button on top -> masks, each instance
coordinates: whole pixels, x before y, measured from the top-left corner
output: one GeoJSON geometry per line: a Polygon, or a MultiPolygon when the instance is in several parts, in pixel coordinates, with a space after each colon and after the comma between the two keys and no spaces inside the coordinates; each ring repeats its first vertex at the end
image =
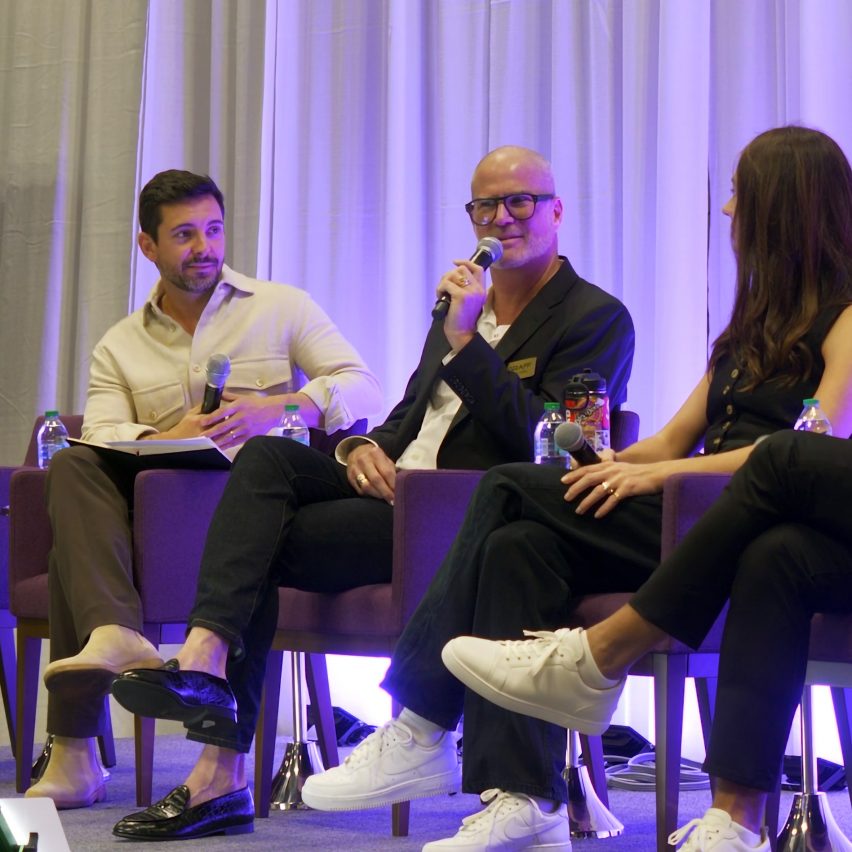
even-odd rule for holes
{"type": "Polygon", "coordinates": [[[198,364],[194,364],[192,367],[193,372],[198,373],[201,371],[201,366],[198,364]]]}
{"type": "Polygon", "coordinates": [[[264,382],[262,379],[258,378],[255,382],[255,383],[258,388],[262,388],[264,386],[264,382]]]}
{"type": "Polygon", "coordinates": [[[729,394],[731,390],[731,385],[727,385],[723,388],[722,393],[723,397],[724,396],[729,394]]]}
{"type": "Polygon", "coordinates": [[[738,368],[734,368],[730,374],[732,379],[736,379],[739,375],[739,371],[740,372],[738,368]]]}
{"type": "Polygon", "coordinates": [[[729,415],[733,414],[734,409],[732,405],[728,404],[726,407],[726,413],[729,415]]]}

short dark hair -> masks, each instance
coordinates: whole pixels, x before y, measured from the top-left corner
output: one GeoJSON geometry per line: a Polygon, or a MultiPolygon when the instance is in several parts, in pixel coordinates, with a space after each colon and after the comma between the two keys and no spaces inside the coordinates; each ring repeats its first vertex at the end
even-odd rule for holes
{"type": "Polygon", "coordinates": [[[143,188],[139,197],[139,222],[141,230],[157,242],[158,225],[162,222],[161,205],[172,204],[205,196],[212,196],[217,202],[224,218],[225,211],[224,196],[212,178],[187,171],[172,169],[157,173],[143,188]]]}

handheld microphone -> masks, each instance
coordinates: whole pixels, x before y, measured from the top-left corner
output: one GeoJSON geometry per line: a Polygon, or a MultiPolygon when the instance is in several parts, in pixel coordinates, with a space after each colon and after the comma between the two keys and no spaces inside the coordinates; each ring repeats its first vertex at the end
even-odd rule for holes
{"type": "Polygon", "coordinates": [[[206,369],[207,379],[201,409],[201,414],[207,414],[217,409],[220,404],[223,390],[231,368],[229,357],[225,354],[218,353],[210,356],[207,362],[206,369]]]}
{"type": "Polygon", "coordinates": [[[572,456],[579,466],[583,466],[602,462],[600,458],[585,438],[582,428],[578,423],[569,421],[559,425],[554,432],[554,440],[558,447],[572,456]]]}
{"type": "MultiPolygon", "coordinates": [[[[503,254],[503,247],[501,242],[493,237],[483,237],[477,244],[475,252],[471,257],[470,261],[485,270],[493,263],[499,261],[503,254]]],[[[443,319],[449,310],[450,298],[448,294],[444,293],[438,298],[432,311],[432,319],[443,319]]]]}

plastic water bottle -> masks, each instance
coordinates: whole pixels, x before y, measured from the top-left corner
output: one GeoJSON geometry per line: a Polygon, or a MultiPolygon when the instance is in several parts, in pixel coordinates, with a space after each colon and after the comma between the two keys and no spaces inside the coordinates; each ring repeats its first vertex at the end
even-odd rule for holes
{"type": "Polygon", "coordinates": [[[822,410],[818,399],[811,398],[803,400],[803,409],[795,424],[794,429],[798,431],[814,432],[819,434],[832,435],[832,428],[828,419],[822,410]]]}
{"type": "Polygon", "coordinates": [[[54,454],[60,450],[69,446],[67,429],[59,418],[58,411],[51,410],[45,412],[45,419],[37,434],[37,443],[38,465],[41,469],[47,469],[54,454]]]}
{"type": "Polygon", "coordinates": [[[556,465],[565,468],[567,464],[568,456],[561,451],[555,442],[554,434],[557,428],[564,420],[561,411],[561,405],[557,402],[547,402],[544,406],[545,410],[535,429],[534,440],[535,464],[556,465]]]}
{"type": "Polygon", "coordinates": [[[295,404],[287,404],[279,426],[280,434],[283,437],[292,439],[306,446],[310,446],[310,437],[308,428],[300,413],[299,405],[295,404]]]}

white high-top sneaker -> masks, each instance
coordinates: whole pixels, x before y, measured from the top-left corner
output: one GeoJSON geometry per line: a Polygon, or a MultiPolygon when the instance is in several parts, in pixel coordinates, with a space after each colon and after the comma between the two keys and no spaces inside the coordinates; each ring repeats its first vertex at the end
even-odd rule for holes
{"type": "Polygon", "coordinates": [[[715,808],[709,808],[701,819],[694,819],[671,834],[668,839],[673,846],[686,838],[686,842],[678,848],[683,852],[769,852],[770,846],[768,839],[764,836],[758,846],[747,845],[736,831],[731,817],[726,811],[715,808]]]}
{"type": "Polygon", "coordinates": [[[624,685],[624,679],[611,688],[600,689],[588,686],[579,675],[578,662],[586,652],[578,629],[563,628],[555,631],[525,631],[525,635],[535,637],[527,640],[495,641],[472,637],[456,637],[443,647],[442,659],[448,670],[470,689],[503,709],[538,718],[589,735],[601,735],[608,727],[624,685]]]}
{"type": "Polygon", "coordinates": [[[482,795],[482,801],[488,805],[485,809],[464,819],[461,828],[453,837],[428,843],[422,847],[422,852],[492,852],[496,850],[527,852],[538,850],[549,852],[571,852],[570,830],[566,807],[564,803],[551,813],[544,813],[534,799],[522,794],[515,794],[499,790],[487,790],[482,795]]]}
{"type": "Polygon", "coordinates": [[[329,811],[371,808],[408,800],[458,791],[460,784],[460,768],[455,740],[451,732],[444,732],[433,746],[422,746],[415,741],[409,727],[398,720],[391,720],[379,728],[356,747],[341,765],[307,779],[302,790],[302,800],[311,808],[329,811]]]}

